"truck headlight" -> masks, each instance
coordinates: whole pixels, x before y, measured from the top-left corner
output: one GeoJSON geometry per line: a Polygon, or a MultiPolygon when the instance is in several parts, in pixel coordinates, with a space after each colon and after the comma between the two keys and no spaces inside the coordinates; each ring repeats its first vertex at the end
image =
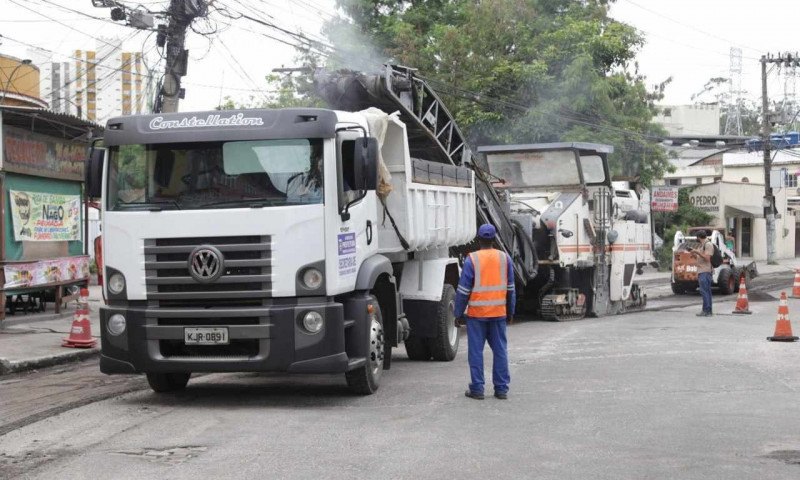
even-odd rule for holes
{"type": "Polygon", "coordinates": [[[321,285],[323,280],[323,276],[321,272],[317,269],[312,267],[307,269],[303,274],[302,279],[303,284],[306,288],[310,290],[314,290],[318,289],[321,285]]]}
{"type": "Polygon", "coordinates": [[[309,311],[304,315],[303,320],[303,326],[309,333],[316,334],[323,328],[324,320],[321,314],[315,311],[309,311]]]}
{"type": "Polygon", "coordinates": [[[108,288],[111,293],[117,295],[123,292],[125,288],[125,280],[124,276],[120,273],[115,273],[110,276],[108,283],[108,288]]]}
{"type": "Polygon", "coordinates": [[[107,323],[107,329],[110,334],[114,336],[118,336],[124,332],[126,328],[126,321],[125,317],[121,314],[113,314],[109,319],[107,323]]]}

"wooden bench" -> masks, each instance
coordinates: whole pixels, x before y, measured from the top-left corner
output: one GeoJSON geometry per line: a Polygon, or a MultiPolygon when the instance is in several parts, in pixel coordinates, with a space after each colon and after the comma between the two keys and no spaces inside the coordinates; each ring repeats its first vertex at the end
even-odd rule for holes
{"type": "MultiPolygon", "coordinates": [[[[32,309],[31,296],[39,298],[40,304],[36,309],[43,312],[46,301],[46,292],[53,290],[54,305],[55,313],[60,313],[63,304],[65,307],[68,302],[79,299],[80,293],[80,288],[88,286],[89,280],[87,276],[83,278],[19,288],[1,289],[0,295],[0,320],[4,319],[9,306],[8,303],[10,297],[12,304],[12,308],[18,305],[32,309]],[[65,294],[65,289],[72,286],[78,287],[74,293],[69,293],[65,294]],[[27,295],[29,299],[18,298],[27,295]],[[17,301],[12,297],[18,296],[17,301]],[[19,299],[21,302],[17,303],[19,299]]],[[[8,313],[14,314],[14,310],[8,313]]]]}

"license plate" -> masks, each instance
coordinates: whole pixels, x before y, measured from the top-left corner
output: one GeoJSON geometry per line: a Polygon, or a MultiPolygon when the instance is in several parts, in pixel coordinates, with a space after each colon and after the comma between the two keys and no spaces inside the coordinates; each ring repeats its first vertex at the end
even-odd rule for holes
{"type": "Polygon", "coordinates": [[[212,345],[227,344],[229,343],[228,332],[228,328],[184,328],[185,344],[190,345],[212,345]]]}

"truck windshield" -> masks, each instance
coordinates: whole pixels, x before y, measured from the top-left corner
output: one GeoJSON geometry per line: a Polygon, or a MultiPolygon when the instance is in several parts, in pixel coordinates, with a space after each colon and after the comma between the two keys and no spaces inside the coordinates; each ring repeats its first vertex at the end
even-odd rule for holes
{"type": "Polygon", "coordinates": [[[512,188],[562,186],[578,185],[581,183],[575,153],[569,149],[562,151],[551,151],[513,152],[487,155],[491,175],[492,174],[506,181],[501,187],[512,188]]]}
{"type": "Polygon", "coordinates": [[[111,147],[108,171],[108,210],[232,208],[246,206],[279,206],[305,204],[319,204],[323,202],[323,184],[322,139],[283,139],[273,140],[179,144],[125,145],[111,147]]]}

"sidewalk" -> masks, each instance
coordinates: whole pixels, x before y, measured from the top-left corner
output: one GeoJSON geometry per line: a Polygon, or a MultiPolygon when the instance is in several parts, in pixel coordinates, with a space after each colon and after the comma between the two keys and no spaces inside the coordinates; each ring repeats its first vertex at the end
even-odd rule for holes
{"type": "MultiPolygon", "coordinates": [[[[102,304],[102,295],[100,286],[94,285],[90,287],[90,317],[93,337],[98,340],[97,348],[81,349],[61,347],[61,341],[69,335],[76,303],[73,302],[58,315],[51,312],[36,314],[10,316],[0,324],[0,375],[9,373],[35,369],[62,363],[81,360],[99,354],[99,308],[102,304]]],[[[646,266],[644,274],[636,277],[636,281],[647,285],[651,291],[653,285],[661,285],[663,292],[653,291],[653,299],[666,295],[672,295],[669,289],[670,271],[658,272],[646,266]]],[[[779,260],[777,265],[768,265],[764,262],[757,262],[758,275],[767,275],[785,272],[788,279],[794,274],[794,270],[800,263],[798,259],[779,260]]],[[[750,259],[744,259],[745,264],[750,263],[750,259]]]]}
{"type": "Polygon", "coordinates": [[[77,302],[72,302],[58,314],[53,313],[52,309],[48,312],[26,315],[19,313],[13,316],[8,316],[0,325],[0,375],[16,372],[36,369],[58,364],[85,359],[99,354],[99,307],[103,304],[100,286],[90,286],[90,318],[93,337],[98,340],[98,344],[96,348],[81,349],[62,347],[60,342],[69,335],[77,302]]]}

